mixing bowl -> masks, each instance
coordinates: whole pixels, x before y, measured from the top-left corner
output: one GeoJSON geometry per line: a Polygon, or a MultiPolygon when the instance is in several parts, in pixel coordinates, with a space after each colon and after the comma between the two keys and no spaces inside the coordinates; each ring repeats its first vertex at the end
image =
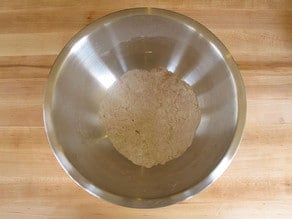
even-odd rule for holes
{"type": "Polygon", "coordinates": [[[63,168],[76,183],[93,195],[119,205],[140,208],[148,208],[164,206],[186,199],[198,193],[217,179],[228,166],[240,142],[244,126],[246,111],[246,104],[244,86],[238,69],[231,55],[221,42],[208,30],[196,21],[182,15],[166,10],[150,8],[137,8],[116,12],[99,19],[91,24],[75,35],[58,56],[51,70],[47,84],[44,102],[44,119],[47,136],[56,157],[63,168]],[[201,114],[201,120],[194,137],[192,144],[182,156],[167,163],[150,168],[143,168],[132,163],[115,150],[111,143],[110,139],[106,137],[98,116],[99,104],[111,85],[122,75],[126,72],[133,69],[144,69],[149,70],[155,67],[164,67],[175,74],[182,80],[189,84],[197,96],[201,114]]]}

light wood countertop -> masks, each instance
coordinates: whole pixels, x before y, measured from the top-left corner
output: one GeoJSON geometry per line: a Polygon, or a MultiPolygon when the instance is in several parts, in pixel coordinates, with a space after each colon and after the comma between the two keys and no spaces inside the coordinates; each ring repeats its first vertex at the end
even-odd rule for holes
{"type": "Polygon", "coordinates": [[[185,0],[165,1],[137,1],[123,0],[115,1],[51,0],[46,2],[37,0],[21,0],[7,1],[0,2],[0,218],[169,218],[292,218],[292,1],[269,1],[265,0],[253,1],[189,1],[185,0]],[[244,79],[247,95],[247,120],[243,140],[237,154],[228,170],[211,186],[192,199],[167,207],[155,209],[133,209],[117,206],[93,197],[79,187],[66,175],[57,162],[47,142],[43,125],[42,110],[44,87],[51,67],[57,55],[69,39],[87,24],[104,15],[121,9],[141,6],[148,6],[169,9],[186,15],[200,22],[217,35],[230,51],[237,63],[244,79]]]}

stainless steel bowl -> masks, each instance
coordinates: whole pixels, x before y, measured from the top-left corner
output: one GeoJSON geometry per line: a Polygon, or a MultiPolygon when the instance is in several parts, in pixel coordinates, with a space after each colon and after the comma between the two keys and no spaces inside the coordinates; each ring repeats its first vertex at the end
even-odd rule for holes
{"type": "Polygon", "coordinates": [[[51,71],[46,90],[44,104],[44,120],[48,139],[57,159],[69,176],[79,185],[87,191],[95,196],[120,205],[139,208],[151,208],[169,205],[188,198],[198,193],[217,179],[226,169],[235,153],[240,142],[244,126],[246,113],[246,103],[244,86],[238,69],[231,55],[221,42],[207,29],[197,22],[187,17],[170,11],[151,8],[139,8],[120,11],[106,16],[92,23],[80,32],[67,44],[58,57],[51,71]],[[180,157],[163,165],[159,165],[149,169],[134,165],[115,150],[109,139],[103,137],[104,133],[98,117],[99,102],[106,93],[108,88],[123,74],[129,70],[138,68],[150,70],[155,67],[165,67],[191,86],[197,95],[202,118],[191,147],[180,157]]]}

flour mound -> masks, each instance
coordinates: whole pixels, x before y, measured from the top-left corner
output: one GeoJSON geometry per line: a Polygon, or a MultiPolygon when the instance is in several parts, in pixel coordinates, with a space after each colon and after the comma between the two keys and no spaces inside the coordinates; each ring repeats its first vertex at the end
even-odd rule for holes
{"type": "Polygon", "coordinates": [[[102,101],[100,107],[100,118],[106,129],[109,138],[118,152],[119,152],[135,164],[149,168],[158,164],[164,164],[169,161],[182,155],[191,144],[197,127],[200,120],[200,113],[195,93],[191,89],[186,83],[182,81],[176,76],[163,68],[155,68],[150,71],[142,70],[132,70],[126,73],[116,82],[109,89],[108,93],[102,101]]]}

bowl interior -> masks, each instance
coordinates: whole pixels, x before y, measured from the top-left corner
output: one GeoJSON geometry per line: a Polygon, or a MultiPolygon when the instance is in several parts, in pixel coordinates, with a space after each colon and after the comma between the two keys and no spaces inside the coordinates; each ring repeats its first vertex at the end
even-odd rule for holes
{"type": "MultiPolygon", "coordinates": [[[[193,187],[200,185],[199,191],[208,185],[214,177],[203,184],[199,183],[209,177],[220,161],[225,158],[233,139],[236,130],[238,117],[238,91],[232,71],[226,60],[231,57],[227,50],[223,50],[213,41],[214,37],[207,29],[195,22],[171,13],[145,9],[139,11],[125,12],[105,17],[87,27],[73,38],[59,56],[51,72],[44,107],[46,128],[49,140],[60,162],[66,171],[80,184],[91,193],[112,201],[107,195],[120,199],[126,199],[141,203],[145,200],[165,199],[181,193],[186,198],[194,194],[193,187]],[[163,165],[159,165],[149,169],[134,165],[115,150],[111,144],[110,139],[104,138],[104,131],[100,124],[98,115],[99,103],[106,93],[108,88],[124,73],[132,69],[151,69],[155,67],[164,67],[189,84],[197,95],[201,114],[201,120],[191,147],[180,157],[163,165]]],[[[127,206],[135,206],[128,203],[127,206]]]]}

